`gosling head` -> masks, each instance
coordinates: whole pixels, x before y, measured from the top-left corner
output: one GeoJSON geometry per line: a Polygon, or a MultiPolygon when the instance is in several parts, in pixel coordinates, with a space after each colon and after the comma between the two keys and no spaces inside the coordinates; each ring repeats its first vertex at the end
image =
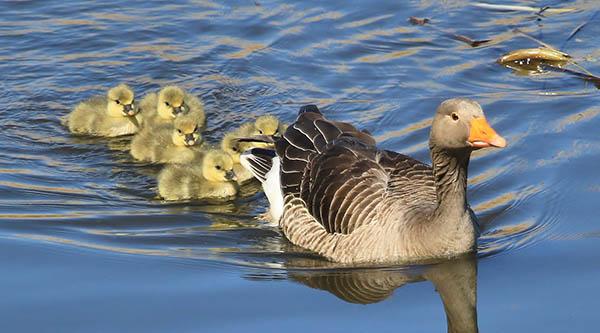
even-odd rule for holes
{"type": "Polygon", "coordinates": [[[210,181],[219,182],[236,181],[237,178],[233,170],[233,161],[229,155],[221,150],[209,150],[206,154],[203,160],[202,170],[204,178],[210,181]]]}
{"type": "Polygon", "coordinates": [[[199,128],[197,120],[190,117],[178,117],[174,123],[174,130],[172,136],[173,143],[177,146],[192,146],[201,144],[203,140],[199,132],[199,128]]]}
{"type": "Polygon", "coordinates": [[[246,143],[238,142],[237,140],[239,136],[236,132],[231,132],[226,134],[223,138],[221,142],[221,149],[229,155],[232,159],[234,163],[240,163],[240,156],[245,150],[249,148],[246,143]]]}
{"type": "Polygon", "coordinates": [[[167,86],[159,91],[157,110],[160,117],[164,119],[172,119],[176,118],[179,114],[185,114],[189,111],[189,107],[185,103],[185,92],[181,88],[174,86],[167,86]]]}
{"type": "Polygon", "coordinates": [[[488,123],[485,118],[484,112],[479,104],[473,100],[461,98],[453,98],[445,101],[441,103],[436,112],[432,125],[430,136],[430,147],[436,147],[449,150],[456,149],[469,149],[471,150],[488,147],[495,147],[502,148],[506,146],[506,140],[495,132],[495,131],[488,123]]]}
{"type": "Polygon", "coordinates": [[[271,136],[282,135],[279,133],[280,123],[277,117],[270,115],[264,115],[258,117],[255,122],[255,127],[258,135],[267,135],[271,136]]]}
{"type": "Polygon", "coordinates": [[[119,85],[110,89],[107,94],[108,102],[107,106],[107,110],[110,115],[114,117],[128,117],[135,116],[139,110],[134,100],[134,93],[132,89],[128,86],[124,84],[119,84],[119,85]]]}

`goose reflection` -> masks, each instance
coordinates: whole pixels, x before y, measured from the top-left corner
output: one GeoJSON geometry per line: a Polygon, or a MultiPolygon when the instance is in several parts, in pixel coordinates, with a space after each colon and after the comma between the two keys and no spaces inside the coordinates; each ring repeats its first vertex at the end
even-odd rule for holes
{"type": "Polygon", "coordinates": [[[439,294],[445,310],[447,320],[448,332],[456,332],[467,333],[478,332],[476,303],[477,263],[475,256],[471,255],[461,258],[425,266],[403,270],[393,269],[372,269],[322,270],[327,268],[323,262],[318,260],[302,259],[292,261],[295,267],[320,268],[315,271],[288,271],[288,277],[309,287],[324,290],[347,302],[359,304],[370,304],[379,302],[389,297],[397,289],[408,283],[424,281],[430,281],[439,294]]]}

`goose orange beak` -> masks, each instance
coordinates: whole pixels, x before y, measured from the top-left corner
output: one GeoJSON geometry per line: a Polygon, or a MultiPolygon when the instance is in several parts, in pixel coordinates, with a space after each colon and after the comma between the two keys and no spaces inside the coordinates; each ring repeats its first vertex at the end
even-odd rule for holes
{"type": "Polygon", "coordinates": [[[470,134],[468,140],[472,147],[477,148],[493,147],[504,148],[507,144],[505,139],[496,133],[496,132],[488,123],[485,118],[481,117],[482,118],[476,118],[471,121],[470,134]]]}

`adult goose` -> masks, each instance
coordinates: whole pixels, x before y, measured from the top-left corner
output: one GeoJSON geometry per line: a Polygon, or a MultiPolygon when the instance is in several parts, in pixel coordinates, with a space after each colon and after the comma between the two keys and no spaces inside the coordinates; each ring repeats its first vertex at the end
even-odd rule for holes
{"type": "Polygon", "coordinates": [[[473,100],[458,98],[444,101],[438,108],[433,120],[429,142],[432,166],[395,152],[378,149],[372,136],[348,124],[327,120],[314,105],[301,108],[298,118],[276,142],[276,150],[255,148],[243,153],[242,162],[262,183],[270,204],[270,213],[285,235],[292,243],[316,252],[332,261],[347,263],[373,263],[418,261],[431,258],[450,257],[475,250],[478,232],[477,221],[467,202],[466,192],[468,164],[472,150],[487,147],[505,147],[507,142],[490,127],[479,104],[473,100]]]}

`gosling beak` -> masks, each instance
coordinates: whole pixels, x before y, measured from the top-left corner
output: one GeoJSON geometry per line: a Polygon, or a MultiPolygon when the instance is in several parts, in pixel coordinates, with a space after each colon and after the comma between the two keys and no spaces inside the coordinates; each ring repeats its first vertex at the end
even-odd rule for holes
{"type": "Polygon", "coordinates": [[[237,181],[237,177],[233,170],[228,170],[230,171],[226,171],[225,176],[226,179],[232,181],[237,181]]]}
{"type": "Polygon", "coordinates": [[[134,104],[132,102],[131,104],[127,104],[123,105],[123,111],[124,115],[129,116],[133,116],[137,113],[136,112],[134,108],[134,104]]]}
{"type": "Polygon", "coordinates": [[[495,131],[489,124],[484,117],[476,118],[471,121],[470,132],[468,142],[472,147],[477,148],[494,147],[503,148],[507,145],[506,141],[502,136],[498,135],[495,131]]]}
{"type": "Polygon", "coordinates": [[[183,104],[178,107],[173,107],[173,111],[172,112],[174,116],[176,116],[181,113],[184,113],[186,110],[186,108],[184,104],[183,104]]]}
{"type": "Polygon", "coordinates": [[[184,138],[185,145],[190,146],[194,145],[196,141],[194,137],[193,133],[191,134],[185,134],[185,140],[184,138]]]}

